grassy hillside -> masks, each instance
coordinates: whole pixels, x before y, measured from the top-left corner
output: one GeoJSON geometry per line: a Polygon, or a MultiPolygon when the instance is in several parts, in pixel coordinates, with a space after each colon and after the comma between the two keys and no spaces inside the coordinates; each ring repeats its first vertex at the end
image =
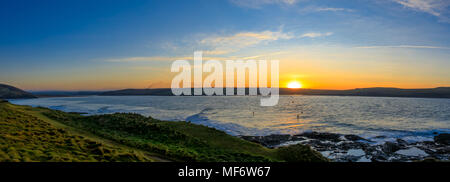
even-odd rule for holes
{"type": "Polygon", "coordinates": [[[37,161],[152,161],[151,159],[141,154],[136,153],[130,150],[126,150],[122,148],[103,144],[86,138],[82,136],[70,134],[67,130],[55,127],[48,123],[34,116],[22,111],[15,106],[5,102],[0,103],[0,161],[20,161],[24,162],[37,161]]]}
{"type": "Polygon", "coordinates": [[[10,99],[27,98],[36,98],[35,96],[30,93],[24,91],[15,87],[3,84],[0,84],[0,99],[10,99]]]}
{"type": "Polygon", "coordinates": [[[78,114],[61,112],[45,108],[34,108],[26,106],[19,106],[6,103],[0,103],[0,119],[1,123],[0,146],[0,161],[153,161],[163,158],[172,161],[212,161],[216,162],[225,161],[245,162],[290,161],[328,161],[318,153],[303,145],[297,145],[276,149],[269,149],[255,143],[250,142],[228,135],[221,131],[211,128],[186,122],[178,122],[162,121],[136,114],[128,114],[122,113],[93,116],[82,116],[78,114]]]}

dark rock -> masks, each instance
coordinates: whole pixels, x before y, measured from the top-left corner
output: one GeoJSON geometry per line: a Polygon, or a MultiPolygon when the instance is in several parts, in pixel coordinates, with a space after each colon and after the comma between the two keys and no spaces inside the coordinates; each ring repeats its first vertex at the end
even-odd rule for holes
{"type": "Polygon", "coordinates": [[[348,142],[344,143],[343,143],[339,145],[339,149],[345,150],[354,149],[361,149],[366,147],[366,144],[359,142],[353,142],[347,143],[348,142]]]}
{"type": "Polygon", "coordinates": [[[397,144],[402,147],[406,147],[408,144],[408,142],[402,139],[398,139],[400,138],[396,139],[397,144]]]}
{"type": "Polygon", "coordinates": [[[306,138],[302,136],[301,136],[296,135],[292,136],[291,140],[295,141],[299,141],[306,140],[306,138]]]}
{"type": "MultiPolygon", "coordinates": [[[[299,141],[300,144],[309,146],[318,151],[330,151],[333,155],[333,161],[340,162],[354,162],[358,160],[359,156],[355,156],[347,155],[348,150],[353,149],[362,149],[365,153],[367,158],[371,159],[372,162],[395,162],[418,161],[432,161],[431,159],[427,159],[424,157],[431,157],[438,160],[448,161],[450,156],[450,145],[448,145],[448,134],[441,134],[435,137],[435,141],[424,141],[408,142],[402,139],[397,139],[393,142],[386,142],[382,144],[371,143],[370,140],[365,139],[356,135],[344,135],[329,133],[310,132],[292,136],[288,135],[251,136],[241,136],[243,139],[254,142],[259,143],[264,146],[271,148],[279,146],[281,144],[288,142],[299,141]],[[402,155],[395,153],[399,150],[409,148],[416,147],[430,155],[426,156],[410,156],[402,155]]],[[[387,138],[384,136],[378,136],[377,138],[387,138]]]]}
{"type": "Polygon", "coordinates": [[[344,137],[348,140],[354,141],[361,140],[368,141],[368,140],[359,136],[355,135],[345,135],[344,137]]]}
{"type": "Polygon", "coordinates": [[[446,147],[437,148],[435,153],[438,154],[445,154],[443,155],[447,154],[450,154],[450,146],[444,146],[446,147]]]}
{"type": "Polygon", "coordinates": [[[435,142],[446,145],[450,145],[450,134],[448,133],[444,133],[440,134],[434,137],[435,142]]]}
{"type": "Polygon", "coordinates": [[[374,162],[382,162],[387,161],[388,157],[386,154],[379,152],[381,153],[378,153],[374,155],[372,155],[371,161],[374,162]]]}
{"type": "Polygon", "coordinates": [[[393,153],[399,150],[400,149],[400,145],[399,147],[398,144],[391,142],[385,142],[382,147],[382,151],[386,153],[393,153]]]}
{"type": "Polygon", "coordinates": [[[306,132],[308,133],[299,134],[301,135],[295,135],[298,136],[304,136],[308,138],[322,140],[328,140],[336,142],[341,140],[338,138],[342,135],[337,134],[329,133],[309,132],[306,132]]]}
{"type": "Polygon", "coordinates": [[[376,139],[382,139],[387,137],[385,136],[382,135],[374,137],[376,139]]]}

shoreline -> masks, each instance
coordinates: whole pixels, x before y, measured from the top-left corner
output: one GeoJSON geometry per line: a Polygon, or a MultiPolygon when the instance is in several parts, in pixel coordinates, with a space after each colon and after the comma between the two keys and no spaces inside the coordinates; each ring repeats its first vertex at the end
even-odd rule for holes
{"type": "MultiPolygon", "coordinates": [[[[386,135],[367,138],[353,134],[339,134],[320,132],[307,131],[303,133],[294,135],[284,134],[274,134],[262,136],[252,136],[231,134],[226,131],[222,130],[228,134],[239,137],[248,141],[258,143],[269,148],[276,148],[284,146],[299,144],[309,145],[315,150],[319,152],[324,156],[334,161],[341,162],[397,162],[418,161],[432,158],[437,160],[448,161],[450,158],[450,146],[436,142],[433,137],[440,133],[449,133],[447,132],[439,132],[426,137],[428,140],[417,140],[412,142],[401,136],[390,136],[386,135]]],[[[221,130],[220,128],[197,121],[188,120],[192,123],[221,130]]],[[[406,137],[424,137],[420,135],[412,135],[406,137]]],[[[76,114],[87,114],[85,113],[80,113],[76,112],[76,114]]],[[[74,114],[73,112],[66,112],[74,114]]]]}
{"type": "Polygon", "coordinates": [[[212,128],[187,122],[163,121],[137,114],[129,113],[121,113],[87,116],[59,111],[41,107],[20,106],[5,102],[0,104],[0,117],[1,124],[8,127],[2,127],[0,142],[0,161],[35,162],[59,161],[71,162],[92,161],[102,162],[111,161],[134,161],[138,162],[157,161],[194,162],[328,162],[329,160],[316,151],[307,146],[300,144],[272,149],[229,135],[222,131],[212,128]],[[24,151],[24,145],[29,147],[24,151]]]}
{"type": "MultiPolygon", "coordinates": [[[[257,143],[269,148],[275,148],[292,145],[299,144],[307,145],[319,152],[325,157],[336,162],[398,162],[429,161],[449,161],[450,157],[450,133],[444,133],[436,134],[433,141],[423,141],[409,142],[397,137],[394,141],[376,141],[373,139],[368,139],[352,134],[347,135],[332,133],[307,132],[295,135],[283,134],[279,134],[264,136],[238,136],[245,140],[257,143]]],[[[378,136],[374,139],[385,139],[387,136],[378,136]]]]}

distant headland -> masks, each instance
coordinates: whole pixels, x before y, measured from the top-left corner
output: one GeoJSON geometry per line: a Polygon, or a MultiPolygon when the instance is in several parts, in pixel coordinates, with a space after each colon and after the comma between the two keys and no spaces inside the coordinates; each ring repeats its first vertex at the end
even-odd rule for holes
{"type": "MultiPolygon", "coordinates": [[[[333,90],[311,89],[298,89],[280,88],[280,95],[320,95],[343,96],[365,96],[388,97],[409,97],[432,98],[450,98],[450,87],[427,88],[425,89],[411,89],[389,88],[378,87],[374,88],[361,88],[345,90],[333,90]]],[[[100,95],[108,96],[141,95],[157,95],[168,96],[172,95],[171,89],[167,88],[165,89],[128,89],[113,91],[102,92],[100,95]]],[[[248,87],[245,92],[248,93],[248,87]]]]}
{"type": "Polygon", "coordinates": [[[0,99],[14,99],[31,98],[35,98],[37,97],[28,92],[24,91],[20,89],[9,85],[3,84],[0,83],[0,99]]]}
{"type": "MultiPolygon", "coordinates": [[[[302,88],[298,89],[280,88],[280,95],[317,95],[340,96],[359,96],[382,97],[406,97],[429,98],[450,98],[450,87],[425,88],[419,89],[408,89],[384,87],[374,87],[372,88],[360,88],[344,90],[318,89],[312,89],[302,88]]],[[[12,86],[4,84],[0,84],[0,99],[18,99],[25,98],[48,97],[61,97],[84,96],[98,95],[99,96],[173,96],[171,89],[169,88],[141,89],[126,89],[110,91],[33,91],[27,92],[12,86]]],[[[246,88],[246,93],[248,93],[248,88],[246,88]]],[[[225,87],[224,92],[225,94],[225,87]]]]}

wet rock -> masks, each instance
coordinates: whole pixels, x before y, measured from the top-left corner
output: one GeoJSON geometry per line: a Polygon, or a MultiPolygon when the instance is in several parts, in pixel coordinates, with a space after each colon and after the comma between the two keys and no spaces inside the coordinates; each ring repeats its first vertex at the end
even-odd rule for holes
{"type": "Polygon", "coordinates": [[[399,145],[397,143],[389,142],[385,142],[382,146],[382,151],[386,153],[393,153],[401,149],[399,145]]]}
{"type": "Polygon", "coordinates": [[[371,161],[374,162],[383,162],[388,160],[388,156],[383,154],[380,154],[376,155],[372,155],[371,161]]]}
{"type": "MultiPolygon", "coordinates": [[[[276,147],[283,145],[301,144],[310,146],[315,150],[320,152],[325,156],[330,159],[337,162],[360,162],[369,160],[375,162],[396,162],[419,161],[426,159],[428,157],[434,158],[441,161],[448,161],[450,157],[450,145],[444,143],[448,142],[448,134],[442,134],[435,137],[435,141],[426,141],[408,142],[402,139],[397,139],[393,142],[386,142],[382,144],[370,141],[356,135],[344,135],[329,133],[310,132],[292,136],[288,135],[251,136],[241,136],[243,139],[261,144],[270,148],[276,147]],[[358,155],[348,151],[359,151],[358,155]]],[[[385,136],[379,136],[377,138],[386,138],[385,136]]]]}
{"type": "Polygon", "coordinates": [[[356,135],[345,135],[345,137],[344,135],[345,139],[353,141],[363,140],[364,141],[370,141],[366,139],[356,135]]]}
{"type": "Polygon", "coordinates": [[[307,132],[309,133],[304,133],[300,135],[295,135],[298,136],[303,136],[309,138],[321,140],[328,140],[336,142],[341,140],[339,139],[341,135],[332,133],[325,133],[311,132],[307,132]]]}
{"type": "Polygon", "coordinates": [[[450,134],[448,133],[443,133],[441,134],[440,134],[434,137],[434,141],[438,143],[446,145],[450,145],[450,134]]]}
{"type": "Polygon", "coordinates": [[[291,140],[295,141],[299,141],[306,140],[306,138],[302,136],[301,136],[296,135],[292,136],[291,140]]]}
{"type": "Polygon", "coordinates": [[[340,143],[342,144],[338,145],[338,148],[343,150],[356,149],[360,149],[364,147],[364,144],[359,142],[343,142],[345,143],[340,143]]]}
{"type": "Polygon", "coordinates": [[[374,137],[376,139],[382,139],[387,137],[385,136],[382,135],[374,137]]]}
{"type": "Polygon", "coordinates": [[[397,144],[402,148],[403,148],[407,146],[408,146],[408,142],[402,139],[396,139],[397,144]]]}
{"type": "Polygon", "coordinates": [[[443,147],[437,148],[435,153],[438,154],[445,154],[450,155],[450,146],[447,146],[443,147]]]}

